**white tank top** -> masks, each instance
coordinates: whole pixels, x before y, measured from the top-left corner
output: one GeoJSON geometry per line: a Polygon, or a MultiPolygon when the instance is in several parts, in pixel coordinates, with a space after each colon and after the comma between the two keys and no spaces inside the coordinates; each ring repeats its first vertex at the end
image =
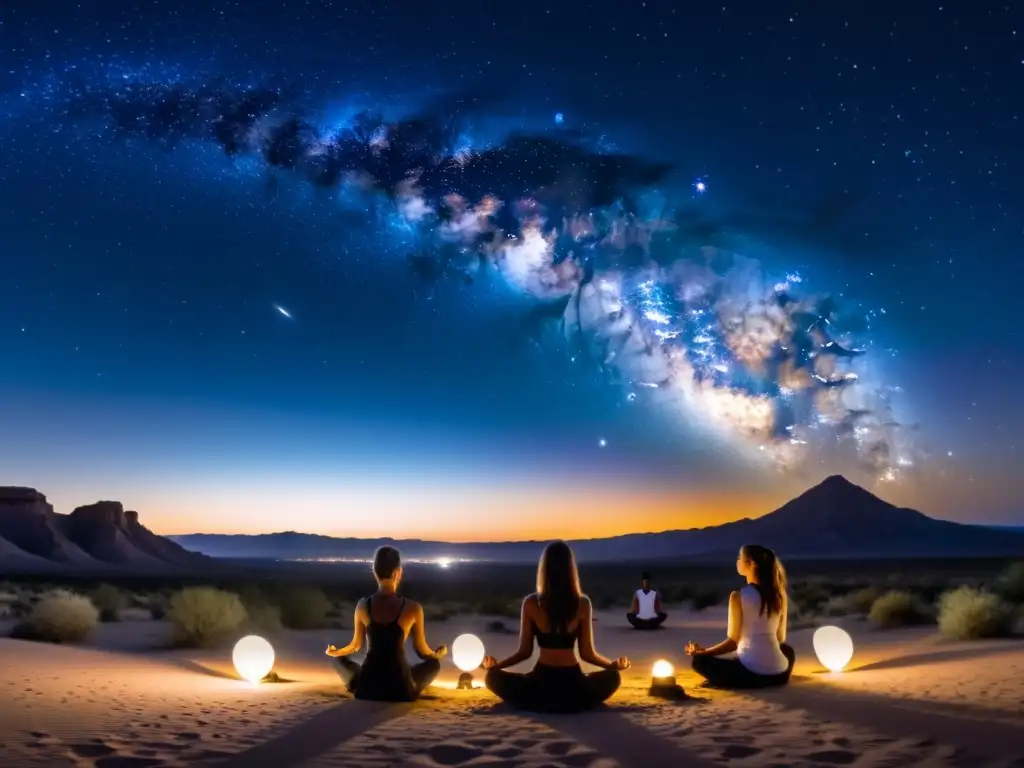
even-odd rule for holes
{"type": "Polygon", "coordinates": [[[651,619],[657,617],[657,612],[655,608],[656,593],[653,589],[646,593],[641,589],[637,589],[636,594],[638,602],[638,608],[637,617],[641,619],[651,619]]]}
{"type": "Polygon", "coordinates": [[[788,667],[788,661],[781,651],[777,636],[777,632],[780,620],[780,614],[769,615],[760,613],[761,605],[761,597],[754,585],[746,585],[740,591],[742,610],[742,625],[737,650],[737,657],[743,666],[753,673],[763,675],[772,675],[784,672],[788,667]]]}

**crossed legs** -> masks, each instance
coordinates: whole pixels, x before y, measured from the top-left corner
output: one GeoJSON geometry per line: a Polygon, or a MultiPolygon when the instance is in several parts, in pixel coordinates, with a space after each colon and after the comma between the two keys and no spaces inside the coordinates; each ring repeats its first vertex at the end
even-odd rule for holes
{"type": "Polygon", "coordinates": [[[692,668],[707,680],[712,687],[734,689],[748,689],[778,686],[788,682],[795,662],[795,652],[788,644],[781,644],[780,649],[790,663],[784,672],[774,675],[760,675],[747,670],[738,659],[707,656],[694,656],[692,660],[692,668]]]}
{"type": "MultiPolygon", "coordinates": [[[[440,672],[441,666],[439,661],[435,659],[428,659],[411,666],[410,670],[413,682],[413,698],[418,698],[426,688],[430,685],[440,672]]],[[[359,684],[361,669],[361,665],[347,657],[335,657],[334,662],[334,668],[348,691],[354,694],[359,684]]]]}
{"type": "Polygon", "coordinates": [[[579,667],[557,668],[537,666],[532,672],[523,674],[494,669],[487,670],[485,681],[486,687],[497,696],[516,708],[536,712],[577,712],[593,708],[608,699],[621,685],[621,677],[618,670],[600,670],[585,675],[579,667]]]}
{"type": "Polygon", "coordinates": [[[658,612],[656,617],[647,619],[638,617],[636,613],[631,612],[626,614],[626,618],[633,627],[640,630],[653,629],[660,627],[667,617],[667,613],[663,612],[658,612]]]}

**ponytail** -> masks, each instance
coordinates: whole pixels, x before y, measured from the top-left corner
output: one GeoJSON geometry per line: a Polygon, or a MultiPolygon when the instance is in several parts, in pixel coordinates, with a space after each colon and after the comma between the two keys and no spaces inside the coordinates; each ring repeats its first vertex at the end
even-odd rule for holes
{"type": "Polygon", "coordinates": [[[753,563],[756,582],[755,586],[761,598],[760,615],[774,615],[782,612],[787,586],[786,574],[782,563],[771,549],[758,545],[744,545],[743,551],[747,558],[753,563]]]}

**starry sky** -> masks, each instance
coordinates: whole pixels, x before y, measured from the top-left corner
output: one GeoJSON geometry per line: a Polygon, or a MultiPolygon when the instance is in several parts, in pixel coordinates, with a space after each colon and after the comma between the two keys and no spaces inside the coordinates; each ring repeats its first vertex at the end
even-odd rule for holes
{"type": "Polygon", "coordinates": [[[224,1],[176,4],[10,0],[0,8],[0,382],[0,484],[37,486],[61,512],[103,498],[121,500],[158,533],[299,531],[462,540],[583,537],[706,525],[767,512],[834,471],[933,517],[993,524],[1024,524],[1024,492],[1019,481],[1024,345],[1018,321],[1024,238],[1024,141],[1019,83],[1024,74],[1024,12],[1008,4],[897,4],[594,2],[457,3],[224,1]]]}

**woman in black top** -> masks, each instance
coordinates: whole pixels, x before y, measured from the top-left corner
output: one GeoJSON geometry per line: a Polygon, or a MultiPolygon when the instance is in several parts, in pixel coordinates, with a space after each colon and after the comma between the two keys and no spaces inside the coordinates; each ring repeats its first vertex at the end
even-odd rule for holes
{"type": "Polygon", "coordinates": [[[377,594],[359,601],[355,611],[353,640],[340,650],[331,644],[325,653],[334,658],[337,672],[348,689],[356,698],[384,701],[414,701],[436,677],[440,670],[440,660],[448,653],[445,644],[432,651],[426,643],[422,605],[397,595],[397,588],[402,576],[400,554],[396,548],[385,546],[378,549],[374,556],[373,571],[378,583],[377,594]],[[423,661],[411,667],[406,660],[404,644],[411,631],[413,635],[414,648],[423,661]],[[348,657],[362,648],[364,639],[368,640],[368,650],[362,666],[348,657]]]}
{"type": "Polygon", "coordinates": [[[522,607],[519,649],[501,662],[487,655],[482,665],[487,669],[485,684],[493,693],[514,706],[530,711],[575,712],[592,708],[609,698],[621,685],[620,671],[631,667],[626,656],[613,661],[599,655],[594,646],[592,604],[581,591],[575,560],[571,548],[564,541],[554,541],[545,548],[538,567],[537,593],[526,598],[522,607]],[[539,658],[533,670],[526,674],[510,673],[506,669],[532,657],[534,638],[540,648],[539,658]],[[602,669],[584,674],[579,659],[602,669]],[[578,642],[579,661],[574,651],[578,642]]]}

